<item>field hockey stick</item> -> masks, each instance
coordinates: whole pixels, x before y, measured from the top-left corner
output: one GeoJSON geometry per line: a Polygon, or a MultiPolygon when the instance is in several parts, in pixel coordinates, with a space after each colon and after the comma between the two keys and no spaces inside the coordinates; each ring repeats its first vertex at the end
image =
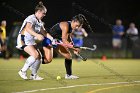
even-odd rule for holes
{"type": "Polygon", "coordinates": [[[93,45],[93,48],[87,47],[80,47],[74,46],[74,48],[79,48],[85,50],[95,51],[97,47],[96,45],[93,45]]]}
{"type": "Polygon", "coordinates": [[[79,54],[74,54],[76,55],[84,61],[88,60],[87,59],[87,58],[82,56],[78,53],[79,54]]]}
{"type": "Polygon", "coordinates": [[[92,32],[93,32],[93,30],[90,25],[86,18],[83,14],[79,14],[79,16],[81,16],[83,18],[86,25],[88,29],[92,32]]]}
{"type": "Polygon", "coordinates": [[[97,47],[96,45],[93,45],[93,48],[86,47],[82,47],[76,46],[69,44],[57,43],[56,41],[56,44],[68,47],[69,48],[77,48],[85,50],[95,51],[97,47]]]}
{"type": "MultiPolygon", "coordinates": [[[[78,48],[73,46],[74,45],[69,44],[65,44],[56,42],[57,45],[60,45],[65,46],[69,48],[78,48]]],[[[84,61],[86,61],[88,59],[84,57],[78,53],[76,54],[74,55],[76,55],[84,61]]]]}

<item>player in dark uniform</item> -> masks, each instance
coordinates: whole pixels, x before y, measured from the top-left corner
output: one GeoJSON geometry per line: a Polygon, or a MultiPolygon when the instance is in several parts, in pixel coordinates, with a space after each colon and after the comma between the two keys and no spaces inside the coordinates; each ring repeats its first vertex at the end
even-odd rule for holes
{"type": "MultiPolygon", "coordinates": [[[[71,21],[66,21],[55,24],[50,30],[49,32],[52,37],[56,40],[56,39],[60,42],[64,44],[72,44],[71,35],[72,31],[76,31],[74,30],[79,28],[79,27],[83,25],[84,21],[84,16],[80,14],[75,16],[74,16],[71,21]]],[[[65,57],[65,64],[66,72],[65,79],[75,79],[79,78],[79,77],[72,75],[72,67],[71,69],[72,63],[72,56],[70,52],[68,47],[66,46],[60,45],[56,45],[54,49],[63,56],[65,57]]],[[[53,48],[51,47],[52,43],[50,39],[46,38],[43,41],[43,48],[45,56],[44,59],[46,60],[43,62],[47,63],[51,62],[53,57],[53,48]]],[[[75,54],[79,52],[79,50],[75,48],[72,48],[75,54]]]]}

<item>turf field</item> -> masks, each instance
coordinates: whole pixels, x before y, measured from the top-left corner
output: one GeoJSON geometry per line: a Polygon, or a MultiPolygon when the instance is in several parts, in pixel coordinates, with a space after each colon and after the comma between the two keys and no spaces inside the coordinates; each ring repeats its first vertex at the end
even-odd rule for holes
{"type": "MultiPolygon", "coordinates": [[[[65,71],[63,59],[53,59],[53,63],[45,65],[41,65],[41,67],[38,74],[46,79],[42,81],[22,80],[18,75],[18,70],[23,66],[24,62],[24,60],[14,59],[6,60],[0,59],[0,93],[140,93],[140,60],[134,60],[126,59],[128,60],[122,59],[109,59],[105,61],[98,59],[89,59],[88,61],[84,62],[79,62],[73,61],[73,74],[77,75],[81,78],[77,80],[65,80],[64,77],[65,71]],[[56,76],[60,75],[63,78],[60,80],[56,80],[56,76]]],[[[30,75],[30,71],[28,71],[28,76],[30,75]]]]}

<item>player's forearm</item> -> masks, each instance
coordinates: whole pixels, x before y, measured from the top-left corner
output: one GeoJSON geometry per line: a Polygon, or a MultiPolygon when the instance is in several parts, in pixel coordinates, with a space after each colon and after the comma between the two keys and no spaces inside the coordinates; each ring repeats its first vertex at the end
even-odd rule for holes
{"type": "Polygon", "coordinates": [[[120,32],[119,35],[122,35],[120,36],[124,35],[124,32],[120,32]]]}
{"type": "Polygon", "coordinates": [[[62,38],[62,42],[65,44],[69,44],[69,42],[66,38],[62,38]]]}
{"type": "Polygon", "coordinates": [[[81,29],[81,30],[83,33],[84,37],[87,37],[88,35],[86,31],[84,30],[86,29],[81,29]]]}
{"type": "Polygon", "coordinates": [[[87,37],[89,35],[86,33],[84,33],[84,36],[87,37]]]}
{"type": "Polygon", "coordinates": [[[46,37],[50,39],[52,42],[53,38],[49,33],[48,33],[46,33],[46,37]]]}
{"type": "Polygon", "coordinates": [[[70,42],[68,41],[69,37],[68,39],[69,35],[67,34],[62,34],[62,42],[65,44],[69,44],[70,42]]]}
{"type": "Polygon", "coordinates": [[[27,28],[26,31],[30,34],[36,37],[37,37],[38,33],[34,32],[31,28],[27,28]]]}
{"type": "Polygon", "coordinates": [[[41,29],[41,33],[44,34],[42,35],[48,38],[49,38],[52,42],[53,38],[49,33],[46,32],[48,31],[42,30],[41,29]]]}
{"type": "Polygon", "coordinates": [[[27,23],[26,27],[25,25],[25,30],[30,34],[36,37],[37,37],[38,33],[37,33],[33,30],[32,25],[31,23],[27,23]]]}

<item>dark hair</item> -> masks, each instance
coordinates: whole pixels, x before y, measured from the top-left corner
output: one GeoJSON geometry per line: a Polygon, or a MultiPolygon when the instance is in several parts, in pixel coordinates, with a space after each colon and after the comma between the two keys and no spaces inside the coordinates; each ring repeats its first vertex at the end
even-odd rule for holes
{"type": "Polygon", "coordinates": [[[89,29],[92,33],[93,31],[86,18],[83,14],[79,14],[75,16],[72,18],[72,20],[77,21],[81,22],[80,23],[80,25],[84,25],[87,26],[88,30],[89,29]]]}
{"type": "Polygon", "coordinates": [[[39,11],[37,10],[43,11],[41,10],[46,10],[46,8],[41,1],[40,1],[36,7],[35,8],[35,12],[39,11]]]}
{"type": "Polygon", "coordinates": [[[77,21],[79,21],[80,25],[83,25],[84,21],[83,15],[79,14],[75,16],[72,18],[72,20],[77,21]]]}

